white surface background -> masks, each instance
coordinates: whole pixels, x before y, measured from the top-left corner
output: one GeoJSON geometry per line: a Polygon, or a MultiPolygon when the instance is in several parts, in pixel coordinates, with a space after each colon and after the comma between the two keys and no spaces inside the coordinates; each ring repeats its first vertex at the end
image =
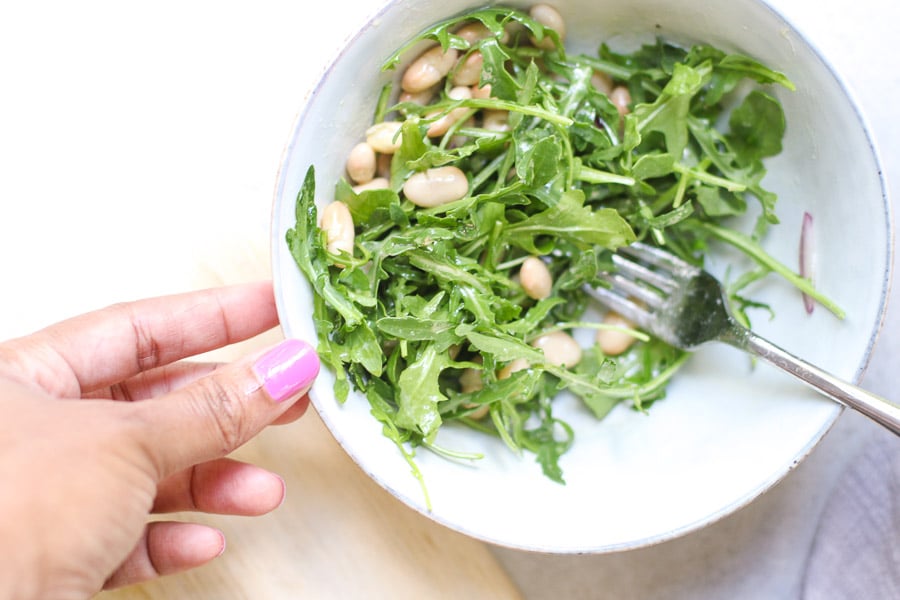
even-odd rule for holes
{"type": "MultiPolygon", "coordinates": [[[[271,197],[281,152],[304,97],[331,58],[336,41],[347,37],[379,4],[360,0],[333,0],[315,4],[281,1],[205,3],[162,0],[151,4],[55,1],[0,4],[0,242],[1,338],[24,334],[50,322],[113,302],[178,291],[266,272],[271,197]]],[[[589,557],[552,557],[495,549],[526,598],[797,598],[805,559],[821,508],[838,474],[866,438],[883,433],[856,415],[846,414],[810,458],[778,486],[745,509],[704,530],[658,546],[620,554],[589,557]]],[[[900,181],[900,126],[894,111],[900,86],[894,51],[900,6],[889,1],[775,0],[771,3],[811,39],[849,85],[871,125],[889,183],[900,181]]],[[[899,401],[892,379],[900,353],[900,305],[895,297],[864,385],[899,401]]]]}

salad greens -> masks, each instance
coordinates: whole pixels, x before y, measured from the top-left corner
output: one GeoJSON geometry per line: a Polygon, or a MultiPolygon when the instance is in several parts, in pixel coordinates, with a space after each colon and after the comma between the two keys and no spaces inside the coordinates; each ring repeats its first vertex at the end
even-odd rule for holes
{"type": "Polygon", "coordinates": [[[500,438],[515,451],[532,451],[546,476],[563,483],[559,459],[573,443],[575,431],[554,415],[553,397],[564,390],[576,395],[600,419],[622,401],[642,411],[664,396],[667,383],[685,362],[687,354],[634,331],[641,340],[620,356],[606,356],[596,345],[572,368],[555,365],[532,342],[545,332],[605,327],[581,321],[590,301],[582,288],[599,285],[598,273],[612,268],[611,252],[638,239],[656,244],[699,265],[713,240],[730,244],[754,260],[759,267],[730,283],[729,291],[740,319],[759,304],[741,296],[746,285],[773,271],[839,314],[839,310],[803,279],[765,253],[758,242],[776,222],[776,194],[764,187],[764,159],[780,153],[786,120],[772,86],[794,89],[787,77],[746,56],[729,54],[704,44],[685,49],[660,39],[626,55],[601,44],[595,56],[567,54],[558,34],[515,9],[487,8],[436,24],[405,45],[384,64],[393,70],[411,49],[427,39],[467,56],[476,51],[484,58],[479,86],[491,85],[491,97],[451,99],[449,76],[431,104],[389,103],[396,95],[389,85],[375,110],[375,120],[402,119],[400,148],[392,156],[387,188],[357,191],[345,179],[337,183],[333,198],[346,204],[356,226],[355,253],[331,254],[317,220],[314,171],[311,166],[297,200],[296,227],[287,233],[287,242],[300,268],[314,288],[314,316],[321,360],[336,373],[336,396],[344,402],[352,386],[365,395],[386,436],[396,443],[415,472],[415,449],[421,446],[449,456],[465,456],[434,444],[441,424],[454,421],[500,438]],[[467,176],[470,190],[464,197],[436,207],[418,208],[403,196],[403,184],[412,174],[443,165],[458,166],[467,176]],[[528,256],[542,256],[553,276],[552,294],[544,299],[530,299],[516,279],[518,268],[528,256]],[[623,116],[609,95],[591,82],[599,72],[629,91],[632,102],[623,116]],[[457,108],[467,109],[467,115],[437,139],[426,136],[429,123],[457,108]],[[759,215],[750,234],[729,227],[730,218],[746,214],[754,204],[759,215]],[[508,129],[485,129],[481,120],[487,111],[508,111],[508,129]],[[466,23],[481,23],[490,34],[471,43],[454,32],[466,23]],[[481,386],[464,392],[459,379],[468,369],[480,374],[481,386]],[[497,370],[516,359],[530,366],[501,379],[497,370]],[[534,44],[545,37],[555,42],[549,50],[534,44]]]}

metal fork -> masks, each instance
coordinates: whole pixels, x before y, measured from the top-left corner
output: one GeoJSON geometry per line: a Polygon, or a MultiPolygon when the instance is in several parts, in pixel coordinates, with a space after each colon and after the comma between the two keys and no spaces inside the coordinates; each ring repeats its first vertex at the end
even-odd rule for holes
{"type": "Polygon", "coordinates": [[[673,346],[686,350],[692,350],[707,342],[714,341],[724,342],[760,358],[796,377],[826,396],[861,413],[900,436],[900,406],[835,377],[769,342],[738,323],[732,315],[723,289],[718,280],[707,272],[663,250],[639,242],[619,250],[612,258],[617,270],[601,275],[610,287],[588,288],[588,292],[603,304],[635,323],[640,328],[673,346]]]}

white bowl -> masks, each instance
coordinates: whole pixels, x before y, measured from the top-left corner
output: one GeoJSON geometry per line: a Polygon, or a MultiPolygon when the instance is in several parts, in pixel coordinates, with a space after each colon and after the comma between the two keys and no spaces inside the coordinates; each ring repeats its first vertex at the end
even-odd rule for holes
{"type": "MultiPolygon", "coordinates": [[[[699,528],[745,505],[782,478],[808,454],[840,414],[840,407],[763,364],[752,369],[746,357],[721,345],[700,350],[671,384],[667,398],[655,404],[647,416],[621,405],[600,422],[571,401],[554,411],[576,429],[576,444],[561,462],[568,483],[564,487],[543,477],[532,456],[515,457],[500,442],[464,429],[443,428],[438,442],[445,447],[485,453],[487,458],[475,465],[459,464],[420,450],[417,459],[430,493],[432,508],[429,512],[420,488],[394,444],[384,437],[364,398],[353,393],[344,406],[334,400],[332,373],[323,372],[311,393],[312,402],[337,440],[366,473],[406,504],[449,527],[485,541],[521,549],[560,553],[609,552],[653,544],[699,528]]],[[[772,279],[754,294],[775,308],[775,320],[756,318],[755,329],[774,342],[847,380],[860,377],[879,329],[886,304],[892,257],[891,218],[877,157],[863,119],[844,86],[823,57],[773,9],[759,0],[708,0],[674,3],[669,0],[560,0],[554,3],[567,19],[569,48],[592,53],[603,40],[618,48],[655,35],[684,44],[701,41],[753,56],[790,76],[798,91],[774,91],[785,107],[788,125],[783,154],[768,161],[767,187],[779,194],[778,213],[782,221],[765,240],[765,248],[788,265],[797,265],[799,227],[804,210],[814,214],[818,251],[818,286],[848,312],[843,322],[820,309],[807,316],[796,291],[772,279]]],[[[273,213],[273,266],[279,312],[286,335],[314,340],[310,289],[283,242],[287,230],[294,226],[294,201],[308,166],[317,167],[317,204],[330,203],[334,182],[342,176],[345,156],[369,124],[379,91],[392,74],[380,71],[382,61],[407,40],[432,23],[483,4],[481,0],[400,0],[388,3],[342,50],[310,96],[290,139],[278,181],[273,213]]]]}

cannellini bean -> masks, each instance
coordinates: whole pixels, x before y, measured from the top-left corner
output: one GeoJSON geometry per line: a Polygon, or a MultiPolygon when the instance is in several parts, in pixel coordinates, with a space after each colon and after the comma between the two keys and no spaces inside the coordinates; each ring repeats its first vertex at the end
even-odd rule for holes
{"type": "Polygon", "coordinates": [[[549,297],[552,289],[552,276],[547,266],[544,261],[537,257],[531,256],[526,259],[520,267],[519,276],[520,283],[528,296],[534,299],[539,300],[549,297]]]}
{"type": "Polygon", "coordinates": [[[483,389],[483,381],[481,372],[479,369],[471,368],[465,368],[460,377],[460,390],[464,393],[471,393],[483,389]]]}
{"type": "Polygon", "coordinates": [[[401,87],[405,91],[414,93],[424,91],[438,83],[446,76],[456,63],[459,54],[457,50],[450,48],[445,53],[440,46],[436,46],[424,52],[408,66],[401,80],[401,87]]]}
{"type": "MultiPolygon", "coordinates": [[[[479,407],[467,416],[473,419],[478,420],[482,419],[488,415],[490,411],[490,404],[484,404],[479,406],[479,407]]],[[[475,405],[466,405],[465,408],[474,408],[475,405]]]]}
{"type": "Polygon", "coordinates": [[[327,205],[322,211],[321,215],[320,228],[326,233],[326,246],[329,253],[337,254],[343,251],[352,255],[354,246],[355,235],[354,224],[348,206],[338,200],[327,205]]]}
{"type": "Polygon", "coordinates": [[[454,100],[468,99],[472,98],[472,91],[470,87],[466,86],[455,86],[447,93],[448,97],[454,100]]]}
{"type": "Polygon", "coordinates": [[[543,335],[532,341],[531,345],[535,347],[543,350],[545,357],[550,364],[571,368],[577,365],[580,361],[582,357],[582,351],[580,347],[573,337],[562,331],[555,331],[543,335]]]}
{"type": "MultiPolygon", "coordinates": [[[[467,107],[458,107],[450,111],[430,124],[427,130],[426,135],[430,137],[438,137],[446,133],[456,122],[465,117],[469,110],[467,107]]],[[[467,99],[471,98],[471,91],[469,87],[463,86],[459,86],[451,89],[447,94],[450,99],[455,100],[467,99]]],[[[440,113],[432,113],[428,116],[433,116],[440,113]]]]}
{"type": "Polygon", "coordinates": [[[591,83],[596,90],[608,96],[614,87],[611,77],[605,73],[600,71],[594,71],[591,78],[591,83]]]}
{"type": "Polygon", "coordinates": [[[509,378],[513,373],[530,368],[528,361],[522,358],[519,358],[512,361],[498,371],[497,378],[501,380],[509,378]]]}
{"type": "Polygon", "coordinates": [[[491,97],[492,89],[490,84],[486,84],[480,87],[476,86],[472,86],[472,97],[479,99],[487,99],[491,97]]]}
{"type": "Polygon", "coordinates": [[[434,98],[440,86],[436,85],[419,92],[413,92],[403,91],[398,98],[398,102],[410,102],[424,106],[429,104],[434,98]]]}
{"type": "Polygon", "coordinates": [[[609,96],[610,100],[615,106],[621,116],[627,115],[630,111],[630,105],[632,101],[629,89],[624,86],[617,86],[611,90],[609,96]]]}
{"type": "Polygon", "coordinates": [[[406,182],[403,187],[404,196],[415,205],[427,208],[439,206],[465,197],[468,192],[468,181],[464,172],[454,166],[445,166],[430,169],[413,174],[406,182]]]}
{"type": "MultiPolygon", "coordinates": [[[[472,393],[482,390],[484,384],[481,370],[474,368],[466,368],[462,373],[460,377],[460,391],[463,393],[472,393]]],[[[467,416],[471,418],[478,419],[484,418],[489,413],[489,405],[479,405],[472,403],[465,403],[463,407],[469,409],[479,407],[467,416]]],[[[483,360],[481,356],[475,356],[472,361],[482,365],[483,360]]]]}
{"type": "Polygon", "coordinates": [[[509,119],[509,112],[504,110],[494,109],[485,109],[482,114],[482,124],[483,128],[492,131],[504,132],[510,130],[509,119]]]}
{"type": "Polygon", "coordinates": [[[361,142],[354,146],[349,153],[346,164],[347,173],[351,180],[358,184],[363,184],[369,182],[375,177],[376,163],[376,154],[373,148],[367,142],[361,142]]]}
{"type": "Polygon", "coordinates": [[[370,190],[385,189],[390,188],[389,179],[382,177],[376,177],[368,182],[354,186],[352,188],[354,192],[358,194],[364,191],[370,190]]]}
{"type": "Polygon", "coordinates": [[[388,154],[394,153],[401,146],[401,136],[399,133],[403,123],[396,121],[385,121],[376,124],[368,128],[366,132],[366,142],[377,152],[388,154]]]}
{"type": "Polygon", "coordinates": [[[475,50],[460,60],[453,74],[452,81],[454,85],[461,86],[472,86],[479,83],[481,76],[484,59],[481,51],[475,50]]]}
{"type": "MultiPolygon", "coordinates": [[[[475,45],[480,41],[493,35],[491,31],[482,22],[473,22],[465,25],[460,28],[454,33],[465,40],[471,45],[475,45]]],[[[509,42],[509,33],[505,30],[500,39],[503,44],[509,42]]]]}
{"type": "Polygon", "coordinates": [[[476,43],[481,40],[491,36],[490,30],[481,22],[472,22],[461,27],[456,31],[454,33],[465,40],[471,45],[476,43]]]}
{"type": "MultiPolygon", "coordinates": [[[[558,34],[561,41],[565,40],[566,32],[565,22],[560,13],[554,8],[546,4],[536,4],[529,11],[530,16],[536,21],[545,27],[555,30],[558,34]]],[[[539,44],[533,40],[535,44],[544,49],[551,49],[555,46],[552,40],[549,36],[545,36],[539,44]]]]}
{"type": "MultiPolygon", "coordinates": [[[[616,356],[625,352],[637,340],[634,336],[622,331],[607,329],[598,329],[596,335],[597,342],[604,354],[611,356],[616,356]]],[[[614,311],[608,311],[602,320],[603,324],[631,329],[635,327],[634,323],[614,311]]]]}

